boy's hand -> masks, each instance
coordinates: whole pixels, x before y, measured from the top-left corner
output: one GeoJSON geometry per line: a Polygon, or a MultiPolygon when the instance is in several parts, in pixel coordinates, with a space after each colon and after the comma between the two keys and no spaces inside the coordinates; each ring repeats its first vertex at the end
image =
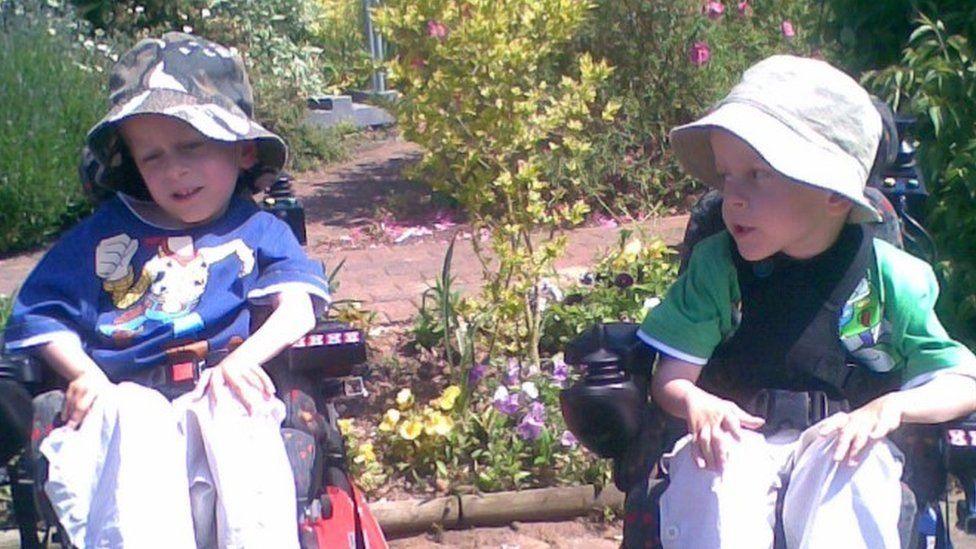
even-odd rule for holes
{"type": "Polygon", "coordinates": [[[238,358],[231,355],[219,364],[218,368],[227,386],[236,397],[244,406],[249,414],[253,414],[254,408],[258,402],[257,398],[270,399],[275,393],[275,387],[269,376],[258,363],[238,358]]]}
{"type": "Polygon", "coordinates": [[[733,402],[702,391],[688,401],[686,421],[689,431],[693,436],[692,450],[695,462],[699,467],[721,472],[727,459],[729,450],[733,443],[741,438],[742,429],[756,429],[764,425],[765,419],[748,414],[733,402]]]}
{"type": "Polygon", "coordinates": [[[84,372],[69,383],[65,396],[64,407],[61,414],[61,418],[71,428],[78,429],[97,398],[104,390],[112,384],[100,369],[95,368],[84,372]]]}
{"type": "Polygon", "coordinates": [[[851,467],[858,464],[858,456],[865,447],[880,440],[899,427],[902,421],[902,411],[897,399],[890,394],[878,398],[849,413],[838,413],[822,421],[819,434],[825,436],[836,435],[836,446],[833,459],[839,462],[845,460],[851,467]]]}

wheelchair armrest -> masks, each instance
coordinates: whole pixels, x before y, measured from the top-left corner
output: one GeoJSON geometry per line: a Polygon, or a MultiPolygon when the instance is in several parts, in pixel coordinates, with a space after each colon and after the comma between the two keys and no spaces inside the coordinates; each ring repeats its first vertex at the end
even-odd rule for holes
{"type": "Polygon", "coordinates": [[[970,534],[976,534],[976,413],[967,417],[948,422],[942,425],[945,461],[948,472],[958,479],[964,491],[965,499],[958,502],[957,513],[959,527],[970,534]]]}
{"type": "Polygon", "coordinates": [[[365,338],[363,332],[344,323],[327,320],[319,320],[311,331],[279,354],[271,362],[293,372],[321,374],[322,377],[341,377],[351,375],[353,367],[366,361],[367,355],[365,338]]]}

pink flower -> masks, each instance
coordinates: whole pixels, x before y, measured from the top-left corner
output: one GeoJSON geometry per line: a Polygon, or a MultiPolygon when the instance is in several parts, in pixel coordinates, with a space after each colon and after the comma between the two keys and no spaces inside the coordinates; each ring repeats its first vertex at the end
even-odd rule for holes
{"type": "Polygon", "coordinates": [[[703,5],[702,12],[707,15],[709,19],[715,20],[721,18],[725,10],[724,4],[718,1],[710,0],[703,5]]]}
{"type": "Polygon", "coordinates": [[[448,34],[448,30],[446,26],[442,23],[434,20],[427,21],[427,31],[429,36],[440,40],[445,38],[448,34]]]}
{"type": "Polygon", "coordinates": [[[698,41],[692,45],[689,51],[689,59],[692,64],[698,67],[700,67],[708,63],[711,55],[709,46],[704,41],[698,41]]]}
{"type": "Polygon", "coordinates": [[[738,13],[742,16],[746,16],[750,15],[751,11],[751,7],[748,0],[745,0],[738,2],[737,7],[738,13]]]}
{"type": "Polygon", "coordinates": [[[781,25],[781,29],[782,33],[785,38],[790,39],[795,36],[795,30],[790,20],[784,20],[781,25]]]}

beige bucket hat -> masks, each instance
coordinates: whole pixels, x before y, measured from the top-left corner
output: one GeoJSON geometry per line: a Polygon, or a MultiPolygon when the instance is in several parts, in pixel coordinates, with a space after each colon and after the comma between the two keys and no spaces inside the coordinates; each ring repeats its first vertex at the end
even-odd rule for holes
{"type": "Polygon", "coordinates": [[[714,129],[724,129],[744,140],[773,168],[790,179],[840,194],[854,203],[849,220],[856,223],[881,221],[881,217],[863,193],[882,134],[882,120],[869,95],[854,79],[823,61],[787,55],[777,55],[759,62],[744,73],[741,81],[700,120],[673,129],[670,134],[672,148],[685,170],[691,175],[714,187],[720,186],[708,133],[714,129]]]}

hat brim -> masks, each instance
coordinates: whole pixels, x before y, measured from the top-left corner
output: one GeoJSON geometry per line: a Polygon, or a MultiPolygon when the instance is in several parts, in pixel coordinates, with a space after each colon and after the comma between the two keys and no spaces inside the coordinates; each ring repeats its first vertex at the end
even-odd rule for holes
{"type": "Polygon", "coordinates": [[[717,109],[695,122],[675,128],[670,132],[671,146],[685,170],[694,177],[715,188],[720,185],[710,141],[710,131],[717,129],[723,129],[735,135],[747,143],[774,169],[790,179],[842,195],[854,204],[848,220],[855,223],[882,221],[881,216],[864,195],[863,190],[867,176],[854,159],[839,151],[820,146],[807,140],[778,119],[749,104],[730,102],[721,104],[717,109]]]}
{"type": "Polygon", "coordinates": [[[187,123],[202,134],[214,140],[228,142],[253,141],[257,144],[258,162],[270,171],[279,172],[287,161],[288,149],[283,139],[254,121],[241,111],[233,112],[217,104],[202,102],[192,95],[171,89],[153,89],[146,91],[111,109],[107,115],[89,130],[86,140],[89,147],[99,161],[114,167],[120,162],[118,124],[125,119],[142,114],[155,114],[173,117],[187,123]]]}

